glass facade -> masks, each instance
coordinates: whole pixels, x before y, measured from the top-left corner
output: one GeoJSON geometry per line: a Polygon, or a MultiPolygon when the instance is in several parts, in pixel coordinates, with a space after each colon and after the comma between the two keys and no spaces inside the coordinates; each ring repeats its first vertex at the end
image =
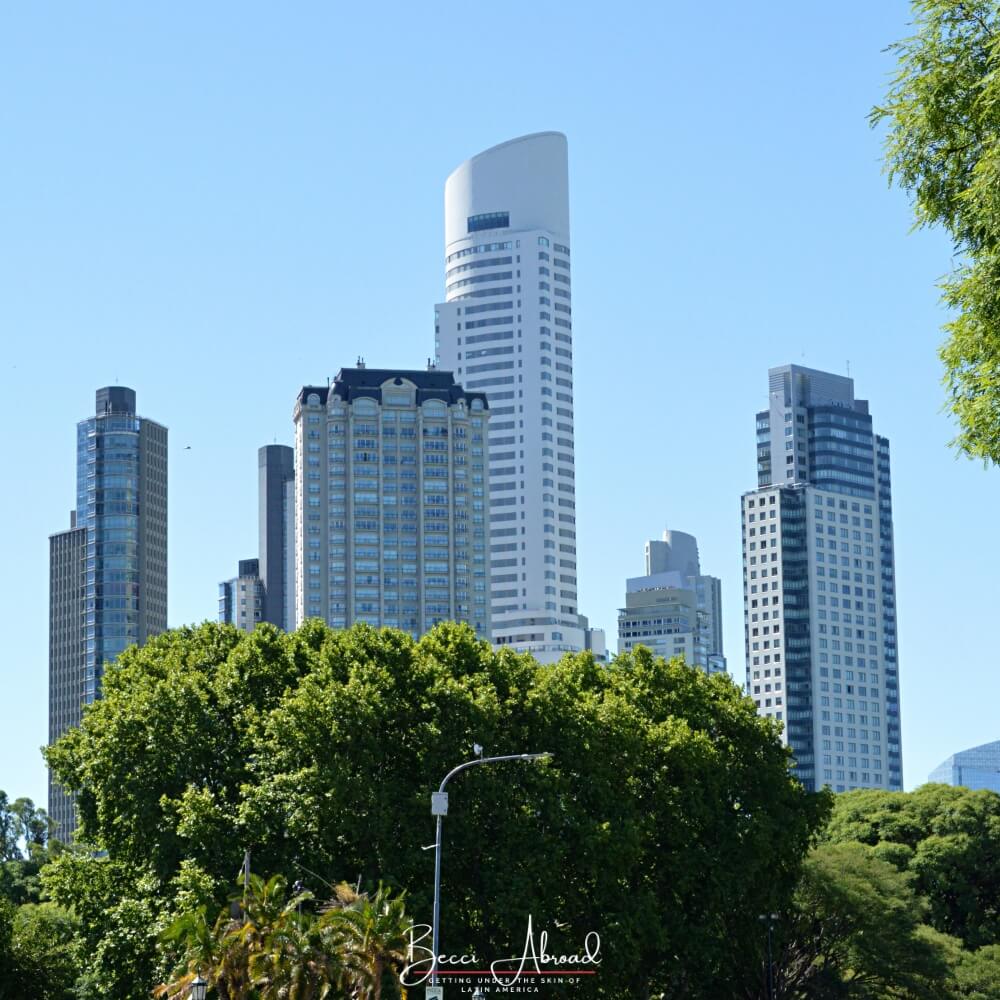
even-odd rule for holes
{"type": "Polygon", "coordinates": [[[510,224],[508,212],[493,212],[479,214],[468,217],[467,224],[469,233],[494,229],[508,228],[510,224]]]}
{"type": "Polygon", "coordinates": [[[930,774],[928,781],[964,787],[975,790],[989,790],[1000,794],[1000,741],[995,741],[960,752],[951,756],[930,774]]]}
{"type": "Polygon", "coordinates": [[[810,789],[828,785],[838,792],[860,787],[903,788],[889,441],[875,434],[866,401],[856,399],[851,379],[790,364],[769,371],[769,409],[756,414],[758,490],[743,497],[744,591],[746,618],[747,687],[761,712],[783,721],[786,740],[795,752],[798,776],[810,789]]]}
{"type": "Polygon", "coordinates": [[[788,743],[796,753],[796,774],[809,788],[815,784],[814,722],[812,688],[811,627],[806,499],[804,491],[787,489],[779,492],[781,587],[781,611],[784,640],[785,708],[785,723],[788,743]]]}
{"type": "Polygon", "coordinates": [[[139,609],[139,419],[134,415],[113,412],[80,421],[77,435],[77,523],[87,528],[86,641],[86,661],[84,669],[84,701],[91,702],[98,696],[104,663],[113,661],[126,648],[140,640],[139,609]]]}
{"type": "MultiPolygon", "coordinates": [[[[106,387],[97,391],[95,415],[79,422],[76,437],[77,487],[72,531],[52,536],[50,572],[50,691],[58,693],[54,701],[50,698],[50,742],[80,721],[82,706],[99,698],[104,669],[127,648],[167,628],[167,429],[136,414],[134,390],[123,387],[106,387]],[[80,560],[68,557],[67,539],[73,538],[80,560]]],[[[68,837],[75,825],[72,802],[59,788],[50,785],[49,810],[59,824],[62,837],[68,837]]]]}

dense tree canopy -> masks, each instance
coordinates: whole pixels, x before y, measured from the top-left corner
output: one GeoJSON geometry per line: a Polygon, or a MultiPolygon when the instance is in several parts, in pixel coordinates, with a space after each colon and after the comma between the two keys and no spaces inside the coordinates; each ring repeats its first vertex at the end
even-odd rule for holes
{"type": "Polygon", "coordinates": [[[16,907],[7,899],[0,897],[0,1000],[72,1000],[81,962],[79,928],[72,914],[50,903],[28,904],[16,907]]]}
{"type": "Polygon", "coordinates": [[[923,920],[927,906],[914,889],[912,876],[879,857],[870,847],[856,842],[820,845],[807,859],[791,912],[779,922],[778,935],[781,945],[776,973],[778,996],[801,998],[867,997],[904,997],[916,1000],[942,1000],[948,993],[951,976],[950,951],[932,933],[929,937],[923,920]]]}
{"type": "Polygon", "coordinates": [[[762,946],[756,915],[791,898],[802,857],[826,809],[826,796],[808,796],[790,774],[776,730],[730,682],[638,651],[605,667],[580,654],[548,668],[509,651],[495,652],[464,626],[440,625],[416,644],[403,633],[362,627],[336,632],[313,621],[289,636],[264,625],[249,636],[217,624],[169,632],[126,654],[105,676],[104,696],[48,754],[58,782],[78,793],[82,836],[106,856],[66,855],[48,868],[44,881],[58,902],[73,905],[85,927],[92,970],[112,985],[108,995],[130,997],[128,981],[150,984],[159,976],[151,935],[198,897],[220,900],[246,847],[256,869],[303,880],[314,891],[345,879],[371,889],[380,881],[408,892],[408,910],[418,922],[430,922],[433,826],[428,798],[443,776],[479,742],[494,754],[547,750],[555,755],[549,763],[482,766],[454,779],[444,838],[442,943],[444,950],[502,957],[523,949],[527,919],[548,930],[550,952],[576,952],[591,929],[601,934],[603,967],[587,985],[592,995],[641,997],[654,988],[689,997],[735,995],[748,964],[755,979],[762,946]]]}
{"type": "Polygon", "coordinates": [[[969,948],[1000,943],[1000,794],[930,783],[908,794],[858,790],[838,796],[825,837],[832,842],[857,842],[873,847],[875,854],[913,876],[915,890],[929,902],[928,923],[938,931],[959,938],[969,948]]]}
{"type": "Polygon", "coordinates": [[[948,338],[941,350],[952,409],[961,426],[956,444],[969,455],[1000,463],[1000,72],[1000,7],[995,0],[913,0],[915,34],[892,47],[898,56],[898,71],[882,104],[872,111],[873,121],[887,126],[886,161],[889,177],[912,195],[918,225],[942,225],[950,234],[960,261],[943,283],[944,301],[956,314],[946,327],[948,338]]]}

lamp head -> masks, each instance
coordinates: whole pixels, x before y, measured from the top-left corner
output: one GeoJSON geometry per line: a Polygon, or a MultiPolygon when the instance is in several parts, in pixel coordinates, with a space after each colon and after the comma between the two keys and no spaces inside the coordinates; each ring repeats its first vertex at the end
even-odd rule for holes
{"type": "Polygon", "coordinates": [[[195,979],[191,982],[189,994],[190,1000],[206,1000],[207,990],[208,985],[207,981],[202,978],[199,971],[196,975],[195,979]]]}

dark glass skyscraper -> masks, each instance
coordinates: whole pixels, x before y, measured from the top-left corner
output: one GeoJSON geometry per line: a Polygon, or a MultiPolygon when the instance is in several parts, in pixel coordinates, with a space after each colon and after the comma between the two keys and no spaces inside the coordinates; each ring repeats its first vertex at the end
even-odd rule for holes
{"type": "MultiPolygon", "coordinates": [[[[97,390],[95,415],[77,424],[77,505],[71,516],[71,528],[50,537],[50,742],[81,720],[82,706],[99,698],[104,667],[130,645],[139,644],[167,628],[167,428],[136,415],[136,392],[126,387],[107,387],[97,390]]],[[[49,811],[58,824],[58,835],[66,839],[75,826],[72,801],[50,780],[49,811]]]]}
{"type": "Polygon", "coordinates": [[[902,790],[901,741],[889,442],[874,432],[867,401],[855,399],[852,379],[789,364],[769,371],[769,408],[757,414],[758,489],[742,496],[747,686],[761,713],[783,721],[786,741],[795,752],[798,777],[811,789],[828,785],[839,791],[863,786],[902,790]]]}
{"type": "Polygon", "coordinates": [[[219,621],[231,624],[251,633],[259,622],[268,621],[287,631],[295,629],[295,495],[294,450],[288,446],[274,444],[261,447],[258,452],[259,478],[259,552],[258,559],[240,560],[238,577],[219,583],[219,621]]]}
{"type": "Polygon", "coordinates": [[[290,446],[271,444],[260,448],[258,452],[259,478],[259,572],[264,588],[264,619],[287,630],[295,629],[295,559],[294,544],[295,482],[294,449],[290,446]]]}

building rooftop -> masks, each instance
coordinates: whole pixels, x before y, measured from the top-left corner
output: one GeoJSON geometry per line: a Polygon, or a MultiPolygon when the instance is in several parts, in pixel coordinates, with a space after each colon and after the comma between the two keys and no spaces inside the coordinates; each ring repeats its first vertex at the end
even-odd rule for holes
{"type": "Polygon", "coordinates": [[[416,387],[417,406],[430,399],[438,399],[451,404],[464,400],[468,406],[474,400],[479,400],[484,410],[488,408],[487,393],[466,391],[455,379],[453,372],[439,369],[419,370],[380,369],[361,366],[352,368],[342,368],[329,386],[304,386],[298,396],[298,403],[303,404],[311,393],[317,395],[322,405],[326,405],[331,392],[345,401],[350,402],[360,397],[372,398],[381,403],[383,387],[402,386],[406,381],[416,387]]]}

